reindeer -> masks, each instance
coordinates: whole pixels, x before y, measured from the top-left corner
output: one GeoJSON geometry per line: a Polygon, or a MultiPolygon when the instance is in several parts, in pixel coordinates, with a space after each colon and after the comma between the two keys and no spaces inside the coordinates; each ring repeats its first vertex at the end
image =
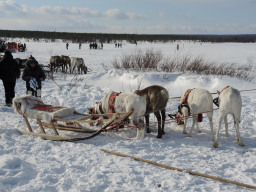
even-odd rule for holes
{"type": "Polygon", "coordinates": [[[102,102],[97,102],[94,108],[88,108],[89,110],[89,114],[94,114],[117,113],[128,112],[132,110],[133,112],[129,117],[130,121],[137,127],[137,139],[142,138],[144,138],[144,118],[143,118],[146,111],[146,100],[138,95],[134,94],[122,93],[117,94],[117,93],[110,91],[105,95],[101,101],[102,102]]]}
{"type": "Polygon", "coordinates": [[[218,139],[219,131],[221,126],[221,122],[224,120],[225,123],[226,137],[228,137],[228,127],[227,116],[228,114],[232,114],[234,119],[234,126],[236,130],[236,134],[237,136],[236,140],[238,141],[238,145],[240,146],[244,146],[239,130],[239,124],[241,115],[242,101],[240,93],[237,89],[228,86],[224,88],[221,92],[217,91],[218,95],[219,95],[217,99],[218,99],[217,105],[219,105],[219,114],[218,127],[216,132],[216,136],[213,145],[213,147],[217,148],[218,146],[218,139]]]}
{"type": "Polygon", "coordinates": [[[167,90],[163,87],[157,85],[153,85],[141,90],[136,90],[134,93],[142,97],[147,101],[147,105],[145,117],[146,121],[146,132],[149,133],[150,133],[149,126],[149,115],[150,113],[154,113],[157,119],[158,123],[158,131],[157,138],[161,138],[163,137],[161,136],[165,134],[164,130],[165,120],[166,116],[165,111],[166,106],[169,99],[169,94],[167,90]],[[162,125],[161,127],[161,123],[162,121],[162,125]],[[161,111],[161,116],[160,114],[161,111]],[[162,115],[162,120],[161,118],[162,115]]]}
{"type": "Polygon", "coordinates": [[[87,67],[85,66],[83,58],[73,57],[71,57],[71,68],[70,72],[73,73],[74,73],[76,68],[77,68],[77,72],[80,73],[84,72],[84,74],[87,74],[87,67]]]}
{"type": "Polygon", "coordinates": [[[62,68],[62,72],[63,71],[62,60],[60,56],[51,56],[50,59],[50,65],[49,63],[50,67],[49,65],[51,71],[54,71],[55,69],[56,73],[58,69],[61,65],[62,68]]]}
{"type": "Polygon", "coordinates": [[[71,60],[69,56],[62,55],[61,58],[61,62],[63,66],[64,72],[67,72],[68,67],[69,69],[71,74],[71,60]]]}
{"type": "Polygon", "coordinates": [[[197,122],[200,113],[207,112],[207,115],[210,123],[212,140],[214,140],[213,131],[213,123],[212,119],[213,113],[213,102],[212,96],[210,92],[204,89],[195,88],[190,90],[185,92],[183,97],[181,97],[180,104],[178,108],[177,119],[177,123],[182,125],[184,120],[183,134],[187,134],[186,127],[188,119],[189,116],[192,115],[193,121],[192,127],[188,135],[190,137],[192,137],[192,132],[196,123],[197,127],[197,132],[199,133],[202,131],[199,129],[198,120],[197,122]]]}

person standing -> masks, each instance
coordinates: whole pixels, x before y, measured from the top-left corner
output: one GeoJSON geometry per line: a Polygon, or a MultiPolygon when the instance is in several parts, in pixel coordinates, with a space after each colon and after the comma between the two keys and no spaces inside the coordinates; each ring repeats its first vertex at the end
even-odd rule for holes
{"type": "Polygon", "coordinates": [[[23,80],[26,81],[27,95],[32,95],[36,97],[41,97],[41,93],[42,81],[44,81],[46,77],[44,72],[40,66],[39,65],[35,58],[31,57],[26,63],[26,67],[24,70],[22,77],[23,80]]]}
{"type": "Polygon", "coordinates": [[[81,49],[81,47],[82,43],[80,41],[79,43],[79,49],[81,49]]]}
{"type": "Polygon", "coordinates": [[[16,61],[13,57],[10,51],[6,50],[3,58],[0,62],[0,79],[2,79],[5,91],[5,100],[6,106],[10,107],[12,104],[12,100],[15,96],[15,92],[16,78],[19,78],[20,76],[20,69],[17,62],[16,61]]]}
{"type": "Polygon", "coordinates": [[[68,41],[66,44],[66,49],[68,49],[69,45],[68,41]]]}

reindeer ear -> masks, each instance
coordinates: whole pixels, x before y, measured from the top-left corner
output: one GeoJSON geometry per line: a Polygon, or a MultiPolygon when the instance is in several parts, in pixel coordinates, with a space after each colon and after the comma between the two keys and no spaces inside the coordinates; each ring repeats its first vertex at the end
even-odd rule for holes
{"type": "Polygon", "coordinates": [[[92,107],[88,107],[87,110],[88,108],[89,114],[92,113],[93,109],[92,107]]]}
{"type": "Polygon", "coordinates": [[[217,94],[220,95],[220,91],[217,90],[217,94]]]}

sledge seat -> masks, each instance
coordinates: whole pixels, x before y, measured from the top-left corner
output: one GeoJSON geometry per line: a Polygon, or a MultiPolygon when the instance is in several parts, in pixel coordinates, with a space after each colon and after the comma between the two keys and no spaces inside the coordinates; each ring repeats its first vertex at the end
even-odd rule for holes
{"type": "Polygon", "coordinates": [[[71,108],[59,106],[47,105],[39,98],[32,96],[24,96],[22,97],[15,97],[13,100],[13,104],[14,110],[15,112],[27,117],[31,119],[40,119],[49,122],[53,121],[55,117],[60,117],[60,118],[69,116],[74,114],[75,108],[71,108]]]}

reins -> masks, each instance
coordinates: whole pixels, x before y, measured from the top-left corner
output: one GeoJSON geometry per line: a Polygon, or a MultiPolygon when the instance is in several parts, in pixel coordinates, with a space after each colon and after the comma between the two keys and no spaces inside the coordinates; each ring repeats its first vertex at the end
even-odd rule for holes
{"type": "MultiPolygon", "coordinates": [[[[247,92],[256,91],[256,89],[249,89],[245,90],[241,90],[238,92],[247,92]]],[[[177,97],[171,97],[168,99],[178,99],[182,98],[179,96],[175,96],[177,97]]],[[[217,92],[214,92],[210,93],[214,95],[215,94],[219,94],[217,92]]]]}

